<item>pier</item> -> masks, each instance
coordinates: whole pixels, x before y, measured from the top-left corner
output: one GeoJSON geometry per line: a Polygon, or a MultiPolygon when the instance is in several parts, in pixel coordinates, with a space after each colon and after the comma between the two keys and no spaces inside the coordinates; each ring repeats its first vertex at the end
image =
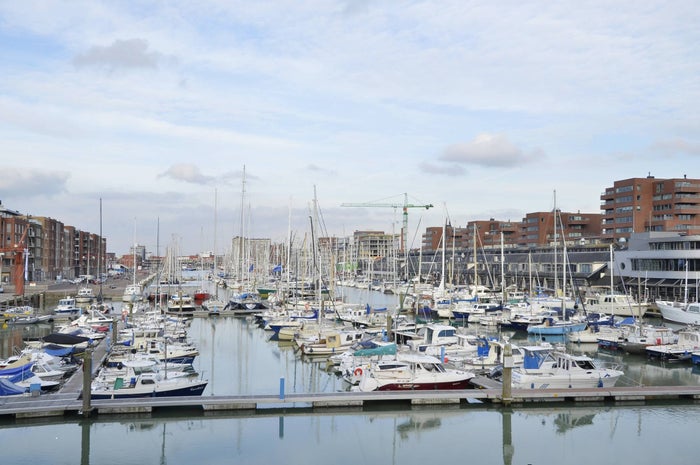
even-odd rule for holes
{"type": "MultiPolygon", "coordinates": [[[[464,408],[480,408],[504,405],[502,388],[474,389],[465,390],[419,391],[345,392],[276,395],[177,397],[91,400],[91,415],[151,413],[157,410],[172,410],[185,409],[205,414],[213,412],[233,412],[251,415],[273,411],[311,411],[350,410],[361,411],[385,405],[397,405],[416,407],[455,405],[464,408]]],[[[576,389],[512,390],[510,404],[515,407],[530,404],[559,403],[621,405],[630,404],[646,404],[660,401],[697,402],[700,398],[700,386],[645,386],[641,387],[627,387],[576,389]]],[[[84,404],[78,392],[68,393],[65,387],[60,392],[37,397],[23,396],[0,398],[0,417],[28,418],[84,415],[84,404]]],[[[76,373],[79,379],[83,375],[76,373]]]]}

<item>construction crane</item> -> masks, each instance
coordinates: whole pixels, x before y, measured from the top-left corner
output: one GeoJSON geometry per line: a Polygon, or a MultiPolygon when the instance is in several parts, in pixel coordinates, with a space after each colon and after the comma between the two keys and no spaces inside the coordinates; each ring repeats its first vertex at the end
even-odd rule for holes
{"type": "Polygon", "coordinates": [[[26,239],[29,228],[27,224],[19,241],[11,246],[0,248],[0,253],[3,257],[0,260],[2,260],[5,254],[11,254],[13,261],[13,268],[12,275],[14,282],[14,295],[24,295],[24,289],[26,266],[25,262],[28,257],[28,251],[25,244],[26,239]]]}
{"type": "Polygon", "coordinates": [[[341,207],[375,207],[402,208],[402,212],[403,219],[401,241],[400,248],[402,253],[405,253],[407,249],[408,239],[408,208],[425,208],[426,210],[433,207],[433,204],[417,205],[408,203],[407,193],[404,193],[404,200],[403,204],[389,203],[345,203],[341,204],[341,207]]]}

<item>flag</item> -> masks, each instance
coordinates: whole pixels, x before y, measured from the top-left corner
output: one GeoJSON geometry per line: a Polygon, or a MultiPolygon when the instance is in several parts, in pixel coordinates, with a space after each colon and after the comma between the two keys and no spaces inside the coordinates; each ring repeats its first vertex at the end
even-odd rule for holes
{"type": "Polygon", "coordinates": [[[254,264],[251,264],[249,268],[249,272],[252,272],[254,269],[254,264]]]}

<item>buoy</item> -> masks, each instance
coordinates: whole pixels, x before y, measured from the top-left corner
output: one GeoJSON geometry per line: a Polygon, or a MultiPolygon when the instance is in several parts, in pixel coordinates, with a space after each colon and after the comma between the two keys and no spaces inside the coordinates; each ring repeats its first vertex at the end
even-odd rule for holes
{"type": "Polygon", "coordinates": [[[362,376],[363,372],[362,368],[358,367],[354,370],[354,375],[357,376],[362,376]]]}

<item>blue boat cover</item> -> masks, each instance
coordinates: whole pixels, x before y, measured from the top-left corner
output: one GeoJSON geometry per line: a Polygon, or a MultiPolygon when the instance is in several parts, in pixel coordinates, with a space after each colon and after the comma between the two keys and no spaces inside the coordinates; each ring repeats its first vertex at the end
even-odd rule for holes
{"type": "Polygon", "coordinates": [[[57,357],[64,357],[70,355],[74,352],[75,348],[73,346],[69,347],[55,346],[48,347],[48,346],[44,348],[44,352],[48,353],[50,355],[57,357]]]}
{"type": "Polygon", "coordinates": [[[22,387],[18,386],[5,378],[0,378],[0,396],[6,396],[23,394],[26,390],[22,387]]]}

